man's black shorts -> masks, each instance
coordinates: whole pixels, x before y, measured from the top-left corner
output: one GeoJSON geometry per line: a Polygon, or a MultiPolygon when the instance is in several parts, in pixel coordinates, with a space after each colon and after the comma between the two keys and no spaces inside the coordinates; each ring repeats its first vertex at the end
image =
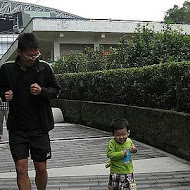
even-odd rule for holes
{"type": "Polygon", "coordinates": [[[51,151],[49,134],[47,133],[43,133],[40,131],[35,130],[37,131],[32,130],[34,131],[15,131],[17,132],[10,131],[9,134],[9,143],[12,156],[15,162],[19,160],[24,159],[29,157],[29,152],[31,155],[31,159],[34,161],[39,162],[43,162],[51,158],[51,151]]]}

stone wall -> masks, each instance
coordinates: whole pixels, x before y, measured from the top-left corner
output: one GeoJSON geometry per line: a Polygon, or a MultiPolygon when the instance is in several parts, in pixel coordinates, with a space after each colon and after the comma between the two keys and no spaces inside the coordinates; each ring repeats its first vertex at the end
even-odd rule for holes
{"type": "Polygon", "coordinates": [[[69,122],[80,123],[91,127],[98,128],[103,130],[110,131],[110,127],[111,121],[115,118],[125,118],[129,121],[130,125],[131,133],[132,138],[145,143],[156,147],[185,159],[190,160],[190,114],[165,110],[139,107],[123,105],[124,104],[113,104],[98,102],[94,102],[67,100],[62,100],[58,99],[52,101],[52,107],[59,107],[63,112],[64,117],[65,121],[69,122]]]}

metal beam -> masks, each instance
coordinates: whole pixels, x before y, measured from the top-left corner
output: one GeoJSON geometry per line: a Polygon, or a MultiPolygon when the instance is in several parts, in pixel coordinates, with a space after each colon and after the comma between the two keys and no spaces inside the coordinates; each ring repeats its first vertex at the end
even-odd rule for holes
{"type": "Polygon", "coordinates": [[[5,17],[9,15],[12,15],[19,12],[26,11],[35,11],[44,12],[48,12],[56,14],[56,17],[59,18],[65,18],[82,19],[82,20],[86,18],[84,18],[79,16],[66,12],[56,9],[47,7],[34,4],[18,2],[16,1],[0,0],[0,17],[5,17]]]}

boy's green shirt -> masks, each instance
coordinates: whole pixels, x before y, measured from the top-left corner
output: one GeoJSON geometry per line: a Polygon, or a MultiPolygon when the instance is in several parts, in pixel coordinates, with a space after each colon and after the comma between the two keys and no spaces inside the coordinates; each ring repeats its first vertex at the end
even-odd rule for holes
{"type": "Polygon", "coordinates": [[[108,143],[106,153],[107,151],[107,157],[110,158],[111,162],[110,169],[110,173],[124,174],[128,174],[133,173],[134,169],[133,170],[133,165],[132,160],[128,163],[124,163],[124,161],[122,160],[124,157],[123,149],[130,149],[130,147],[134,145],[131,139],[129,138],[127,138],[126,142],[122,144],[118,143],[115,139],[111,139],[108,143]]]}

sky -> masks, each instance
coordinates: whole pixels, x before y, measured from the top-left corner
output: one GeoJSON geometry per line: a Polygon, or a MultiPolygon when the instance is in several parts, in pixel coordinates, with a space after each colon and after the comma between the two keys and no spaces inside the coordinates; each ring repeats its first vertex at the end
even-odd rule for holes
{"type": "Polygon", "coordinates": [[[17,1],[36,4],[49,7],[54,8],[83,17],[87,18],[98,19],[111,19],[128,20],[151,21],[163,21],[166,11],[171,8],[175,5],[182,7],[185,0],[17,0],[17,1]]]}

